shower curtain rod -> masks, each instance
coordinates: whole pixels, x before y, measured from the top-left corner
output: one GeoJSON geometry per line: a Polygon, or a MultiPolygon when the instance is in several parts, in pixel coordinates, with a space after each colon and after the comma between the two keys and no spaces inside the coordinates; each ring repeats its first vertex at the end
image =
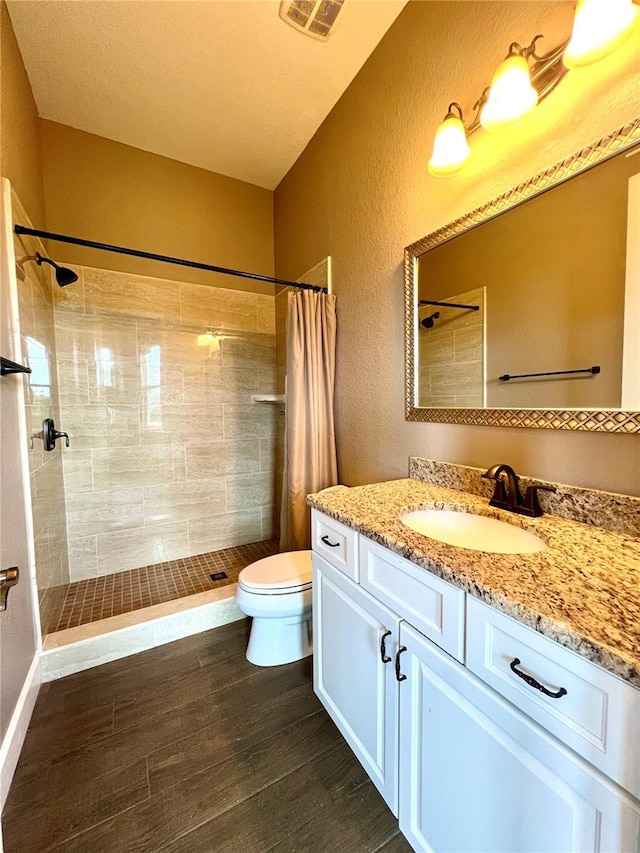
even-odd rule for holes
{"type": "Polygon", "coordinates": [[[302,282],[295,282],[218,266],[122,247],[34,229],[16,224],[14,230],[15,234],[33,236],[49,240],[87,247],[109,252],[143,258],[208,271],[293,287],[304,290],[311,290],[315,292],[328,293],[327,288],[302,282]]]}

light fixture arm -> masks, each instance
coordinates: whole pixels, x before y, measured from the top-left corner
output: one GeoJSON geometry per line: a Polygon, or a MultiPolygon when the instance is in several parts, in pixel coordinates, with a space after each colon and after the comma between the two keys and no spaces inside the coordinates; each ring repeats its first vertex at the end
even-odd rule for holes
{"type": "Polygon", "coordinates": [[[458,118],[463,122],[463,113],[462,108],[459,103],[453,102],[449,104],[449,105],[447,114],[445,118],[458,118]],[[458,116],[454,111],[454,108],[458,112],[458,116]]]}
{"type": "Polygon", "coordinates": [[[539,34],[534,37],[529,45],[523,48],[517,42],[513,42],[510,46],[508,55],[520,55],[527,59],[532,56],[536,61],[540,61],[544,58],[539,56],[535,53],[536,42],[541,38],[543,38],[543,34],[539,34]]]}

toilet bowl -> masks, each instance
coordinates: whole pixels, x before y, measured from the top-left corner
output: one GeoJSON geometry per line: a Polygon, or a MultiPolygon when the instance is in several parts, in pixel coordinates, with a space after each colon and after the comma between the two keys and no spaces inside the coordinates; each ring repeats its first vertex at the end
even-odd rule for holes
{"type": "Polygon", "coordinates": [[[252,563],[240,572],[236,589],[236,604],[244,614],[253,617],[246,657],[252,663],[259,666],[274,666],[292,662],[308,656],[312,653],[311,603],[312,570],[311,551],[293,551],[270,556],[252,563]]]}

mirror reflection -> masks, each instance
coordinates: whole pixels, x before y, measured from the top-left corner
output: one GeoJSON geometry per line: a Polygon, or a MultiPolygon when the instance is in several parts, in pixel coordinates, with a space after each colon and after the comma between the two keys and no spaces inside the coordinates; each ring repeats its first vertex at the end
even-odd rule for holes
{"type": "Polygon", "coordinates": [[[640,410],[640,361],[637,350],[640,329],[640,145],[615,156],[521,204],[429,249],[417,259],[414,313],[415,354],[414,403],[417,407],[571,409],[593,408],[640,410]]]}

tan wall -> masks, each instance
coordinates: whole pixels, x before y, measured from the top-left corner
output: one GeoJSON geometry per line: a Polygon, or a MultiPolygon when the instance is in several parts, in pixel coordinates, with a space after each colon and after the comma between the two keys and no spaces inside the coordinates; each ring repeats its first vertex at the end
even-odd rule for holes
{"type": "Polygon", "coordinates": [[[0,148],[1,174],[10,180],[27,213],[36,227],[45,227],[39,123],[37,110],[28,79],[17,44],[5,2],[0,2],[0,69],[1,79],[0,148]]]}
{"type": "MultiPolygon", "coordinates": [[[[47,230],[54,232],[265,275],[273,275],[273,195],[271,191],[49,121],[41,120],[47,230]]],[[[273,285],[256,283],[249,280],[57,243],[48,247],[58,262],[99,267],[180,281],[273,294],[273,285]]]]}
{"type": "Polygon", "coordinates": [[[570,30],[573,2],[410,2],[276,191],[276,269],[279,276],[296,277],[323,255],[333,255],[334,291],[338,298],[338,366],[336,400],[340,481],[353,484],[405,476],[410,453],[479,467],[506,460],[523,473],[552,480],[639,494],[640,442],[637,437],[558,431],[408,423],[404,419],[404,357],[403,248],[599,137],[640,112],[640,33],[608,59],[569,75],[557,90],[518,129],[497,136],[478,131],[471,139],[474,159],[456,178],[435,179],[426,172],[434,133],[450,101],[459,100],[469,109],[514,38],[525,42],[537,32],[545,32],[545,46],[556,46],[570,30]]]}
{"type": "Polygon", "coordinates": [[[278,528],[274,510],[276,438],[276,413],[273,406],[252,402],[253,394],[273,394],[276,380],[274,296],[246,293],[78,266],[79,281],[64,290],[55,289],[55,315],[62,426],[71,436],[71,447],[63,452],[71,581],[93,577],[272,538],[278,528]],[[197,340],[209,326],[222,334],[209,344],[197,340]]]}

